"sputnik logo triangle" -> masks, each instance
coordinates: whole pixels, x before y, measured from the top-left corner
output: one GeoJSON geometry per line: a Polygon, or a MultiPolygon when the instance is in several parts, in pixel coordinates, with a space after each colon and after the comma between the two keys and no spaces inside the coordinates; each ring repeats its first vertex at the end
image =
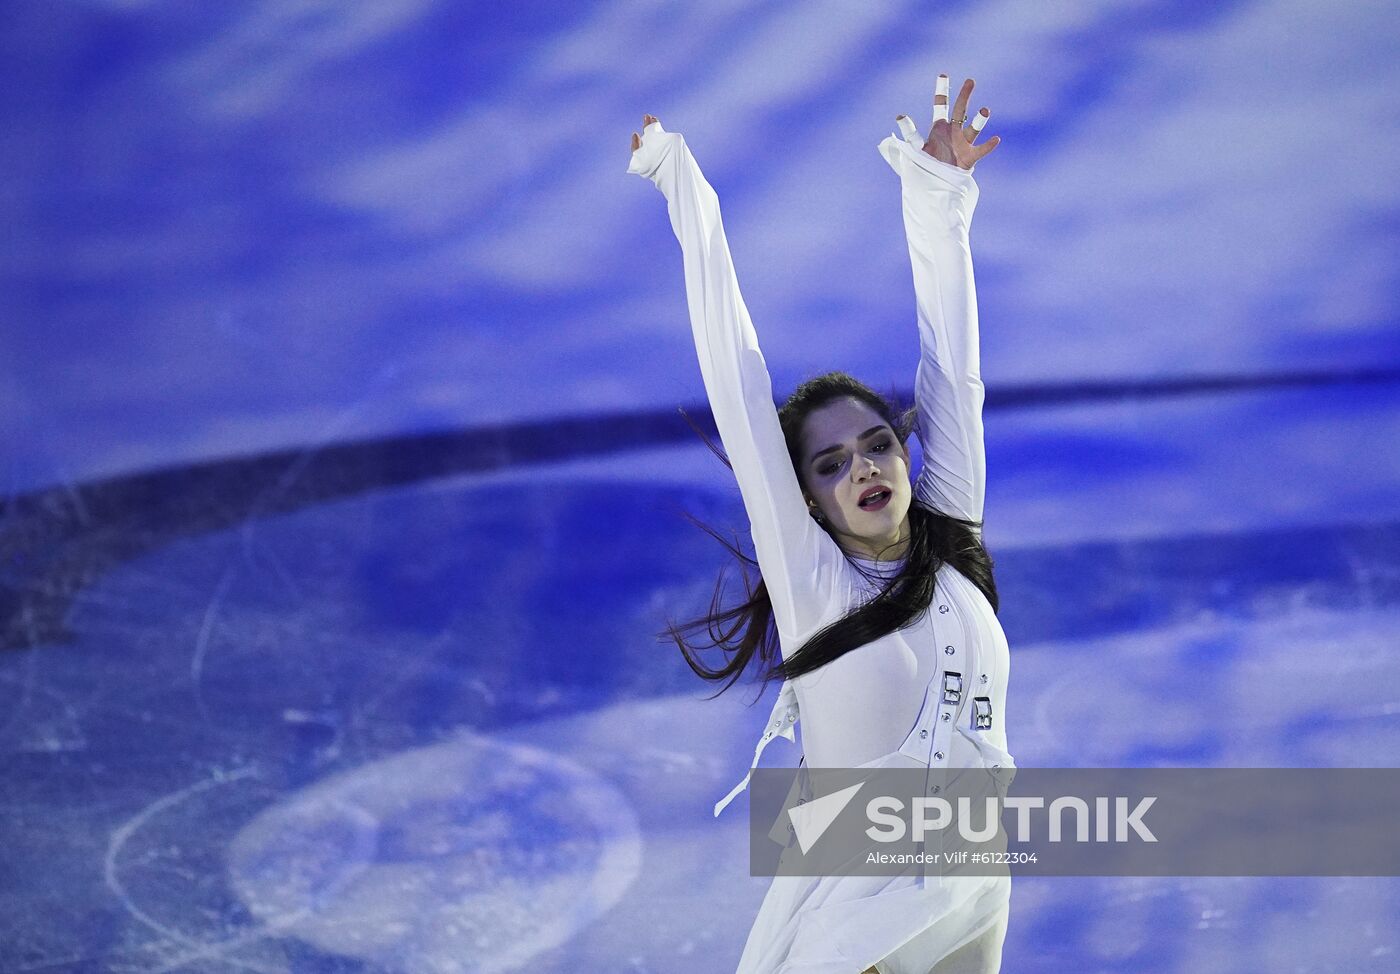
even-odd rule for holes
{"type": "Polygon", "coordinates": [[[860,789],[863,781],[848,787],[794,807],[788,811],[802,854],[806,854],[860,789]]]}

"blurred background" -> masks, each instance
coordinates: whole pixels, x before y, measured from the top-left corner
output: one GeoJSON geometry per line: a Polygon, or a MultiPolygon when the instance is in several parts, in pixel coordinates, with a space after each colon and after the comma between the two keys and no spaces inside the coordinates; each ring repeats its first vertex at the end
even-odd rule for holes
{"type": "MultiPolygon", "coordinates": [[[[976,169],[981,198],[972,232],[987,400],[987,529],[1012,656],[1007,736],[1020,766],[1392,767],[1400,746],[1400,10],[1388,2],[821,2],[337,3],[17,0],[0,7],[0,584],[0,971],[619,971],[685,974],[733,969],[768,880],[748,877],[746,801],[713,820],[710,806],[743,774],[770,703],[741,686],[715,700],[656,631],[704,612],[726,555],[684,512],[749,541],[733,480],[675,409],[705,418],[677,248],[660,194],[625,168],[644,111],[683,134],[719,195],[743,290],[779,393],[834,367],[909,396],[919,349],[897,180],[874,148],[905,112],[926,130],[936,74],[973,78],[1003,144],[976,169]]],[[[1013,893],[1007,971],[1396,971],[1400,886],[1394,879],[1017,879],[1013,893]]],[[[785,741],[764,764],[796,764],[800,752],[785,741]]]]}

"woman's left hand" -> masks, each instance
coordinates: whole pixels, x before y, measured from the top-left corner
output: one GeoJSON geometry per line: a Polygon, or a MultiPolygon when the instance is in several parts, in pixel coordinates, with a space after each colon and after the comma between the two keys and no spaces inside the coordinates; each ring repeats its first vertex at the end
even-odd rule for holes
{"type": "Polygon", "coordinates": [[[995,135],[981,146],[975,144],[982,126],[990,115],[990,110],[984,107],[979,110],[981,121],[967,118],[967,107],[974,85],[973,79],[966,79],[953,106],[952,122],[947,117],[948,95],[935,93],[934,106],[934,122],[922,150],[940,161],[966,169],[970,169],[999,145],[1000,137],[995,135]]]}

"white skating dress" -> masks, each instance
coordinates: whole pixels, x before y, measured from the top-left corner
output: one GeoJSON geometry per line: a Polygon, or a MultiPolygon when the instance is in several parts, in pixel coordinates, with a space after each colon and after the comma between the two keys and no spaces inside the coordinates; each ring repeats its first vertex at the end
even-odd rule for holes
{"type": "MultiPolygon", "coordinates": [[[[759,567],[770,595],[781,649],[786,657],[815,633],[878,591],[810,516],[786,450],[765,362],[736,280],[716,197],[680,134],[648,124],[627,171],[649,178],[666,197],[671,224],[682,249],[689,315],[707,395],[749,518],[759,567]]],[[[979,588],[947,563],[938,572],[933,603],[912,627],[887,635],[785,684],[752,762],[776,735],[791,739],[800,714],[804,760],[811,768],[926,767],[930,783],[963,773],[1014,774],[1003,718],[1010,657],[1003,629],[979,588]]],[[[761,906],[739,962],[738,974],[858,974],[873,965],[884,974],[993,974],[999,970],[1011,886],[1008,876],[911,875],[776,877],[761,906]]],[[[985,470],[977,318],[968,232],[979,191],[970,172],[938,161],[892,133],[878,148],[901,180],[903,213],[914,279],[921,352],[915,379],[923,465],[914,487],[915,498],[944,513],[977,521],[982,518],[985,470]]],[[[715,807],[715,815],[748,784],[748,776],[715,807]]],[[[864,567],[886,573],[899,565],[865,560],[864,567]]]]}

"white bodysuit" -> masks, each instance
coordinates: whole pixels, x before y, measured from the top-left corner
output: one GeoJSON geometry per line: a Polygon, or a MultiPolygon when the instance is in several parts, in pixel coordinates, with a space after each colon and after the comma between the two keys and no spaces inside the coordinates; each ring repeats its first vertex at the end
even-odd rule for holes
{"type": "MultiPolygon", "coordinates": [[[[785,659],[815,633],[878,592],[809,514],[781,432],[768,371],[737,283],[715,195],[682,138],[654,122],[646,127],[628,171],[651,179],[666,198],[672,226],[682,248],[689,314],[707,396],[751,523],[756,558],[772,602],[775,624],[785,659]]],[[[753,760],[776,735],[791,739],[800,714],[804,760],[814,768],[927,767],[932,782],[945,769],[983,769],[992,774],[1014,773],[1003,717],[1010,656],[1002,627],[980,589],[946,562],[937,573],[933,602],[914,625],[871,642],[814,671],[785,682],[753,760]]],[[[998,972],[1010,893],[1009,876],[776,876],[759,911],[739,964],[738,974],[858,974],[874,964],[884,974],[998,972]]],[[[913,493],[931,508],[965,519],[982,519],[985,471],[977,317],[968,232],[979,191],[970,172],[939,161],[892,133],[878,148],[901,180],[904,220],[914,278],[921,352],[916,378],[916,403],[923,462],[913,493]]],[[[878,574],[896,570],[899,563],[855,559],[878,574]]],[[[747,784],[747,777],[715,807],[715,815],[747,784]]]]}

